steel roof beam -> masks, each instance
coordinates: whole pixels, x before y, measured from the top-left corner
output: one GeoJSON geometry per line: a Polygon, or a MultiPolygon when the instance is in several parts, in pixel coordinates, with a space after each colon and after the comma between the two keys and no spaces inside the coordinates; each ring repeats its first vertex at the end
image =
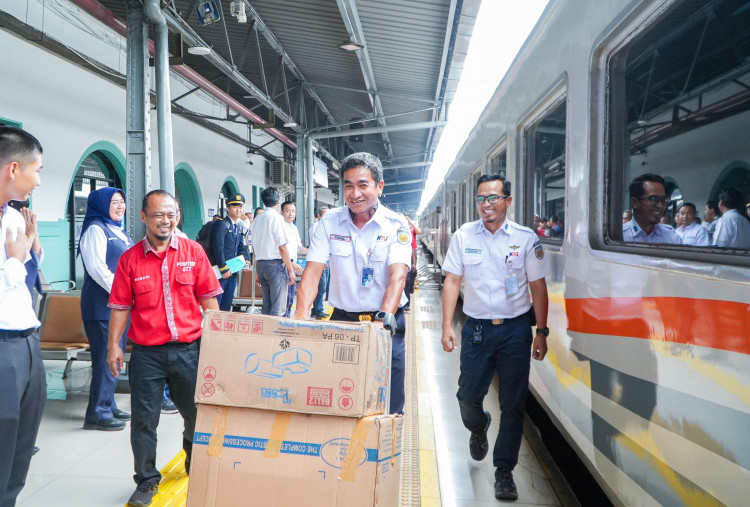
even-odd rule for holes
{"type": "Polygon", "coordinates": [[[384,170],[393,170],[397,169],[408,168],[423,167],[431,164],[433,161],[426,161],[422,162],[405,163],[386,166],[383,167],[384,170]]]}
{"type": "MultiPolygon", "coordinates": [[[[432,99],[427,99],[389,92],[377,91],[378,95],[385,97],[408,101],[418,102],[432,105],[436,104],[432,99]]],[[[327,88],[363,94],[371,94],[370,91],[361,89],[328,84],[320,83],[310,83],[315,87],[327,88]]]]}
{"type": "MultiPolygon", "coordinates": [[[[364,46],[362,50],[355,51],[357,57],[359,61],[365,85],[368,90],[374,113],[378,122],[382,127],[386,127],[385,114],[377,90],[374,72],[361,23],[356,6],[355,0],[336,0],[341,16],[350,39],[364,46]]],[[[387,157],[391,159],[394,155],[388,133],[383,132],[382,137],[386,150],[387,157]]]]}

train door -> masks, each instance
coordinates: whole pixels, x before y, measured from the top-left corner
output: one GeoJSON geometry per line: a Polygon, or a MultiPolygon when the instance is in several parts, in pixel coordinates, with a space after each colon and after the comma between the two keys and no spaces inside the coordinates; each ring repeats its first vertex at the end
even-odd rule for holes
{"type": "Polygon", "coordinates": [[[81,259],[77,254],[80,237],[80,233],[87,207],[88,195],[95,190],[110,186],[124,189],[122,179],[111,156],[103,151],[98,150],[90,153],[80,162],[70,189],[68,197],[66,216],[69,226],[69,272],[70,279],[75,281],[78,288],[82,287],[84,271],[81,259]]]}

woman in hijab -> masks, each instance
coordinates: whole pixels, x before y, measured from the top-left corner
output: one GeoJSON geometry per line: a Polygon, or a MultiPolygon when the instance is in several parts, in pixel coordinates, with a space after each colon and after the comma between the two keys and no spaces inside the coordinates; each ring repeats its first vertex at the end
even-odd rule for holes
{"type": "MultiPolygon", "coordinates": [[[[85,271],[81,297],[81,308],[84,327],[90,344],[92,365],[92,376],[89,401],[84,421],[84,429],[110,431],[121,430],[126,426],[125,421],[131,418],[129,413],[119,410],[115,404],[114,395],[117,380],[111,373],[106,362],[110,310],[107,306],[117,264],[121,255],[134,243],[122,228],[126,208],[124,191],[118,188],[106,187],[92,192],[88,195],[87,208],[80,235],[79,250],[85,271]]],[[[124,352],[127,338],[124,332],[119,342],[124,352]]]]}

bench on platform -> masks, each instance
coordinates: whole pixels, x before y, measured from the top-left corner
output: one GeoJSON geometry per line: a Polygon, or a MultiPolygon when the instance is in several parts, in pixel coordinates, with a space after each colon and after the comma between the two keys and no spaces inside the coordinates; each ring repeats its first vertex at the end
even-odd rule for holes
{"type": "Polygon", "coordinates": [[[78,359],[79,354],[86,352],[89,346],[83,327],[80,306],[81,291],[72,291],[64,292],[48,291],[42,295],[40,304],[39,317],[41,324],[39,331],[40,343],[43,360],[65,360],[66,364],[62,377],[66,379],[74,360],[78,359]]]}

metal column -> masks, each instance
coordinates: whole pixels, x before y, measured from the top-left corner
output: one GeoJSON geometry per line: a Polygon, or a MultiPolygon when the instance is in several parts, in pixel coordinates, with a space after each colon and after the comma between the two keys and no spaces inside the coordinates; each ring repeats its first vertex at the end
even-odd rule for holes
{"type": "Polygon", "coordinates": [[[307,206],[308,215],[306,216],[305,229],[309,230],[313,223],[315,195],[314,188],[314,177],[313,150],[312,137],[308,135],[305,139],[306,180],[307,180],[307,206]]]}
{"type": "MultiPolygon", "coordinates": [[[[296,174],[295,183],[295,203],[297,210],[297,224],[307,224],[308,213],[306,208],[305,191],[306,186],[305,181],[306,177],[305,168],[306,161],[304,136],[298,135],[296,139],[297,151],[295,170],[296,174]]],[[[309,227],[303,227],[301,234],[302,241],[305,245],[309,245],[310,238],[307,238],[309,227]]]]}
{"type": "Polygon", "coordinates": [[[142,199],[150,188],[151,176],[150,172],[149,95],[149,89],[146,78],[148,74],[148,31],[141,2],[137,0],[127,0],[127,42],[126,123],[126,150],[127,164],[126,181],[127,209],[126,223],[128,232],[133,239],[137,241],[145,235],[145,225],[139,220],[142,199]]]}

